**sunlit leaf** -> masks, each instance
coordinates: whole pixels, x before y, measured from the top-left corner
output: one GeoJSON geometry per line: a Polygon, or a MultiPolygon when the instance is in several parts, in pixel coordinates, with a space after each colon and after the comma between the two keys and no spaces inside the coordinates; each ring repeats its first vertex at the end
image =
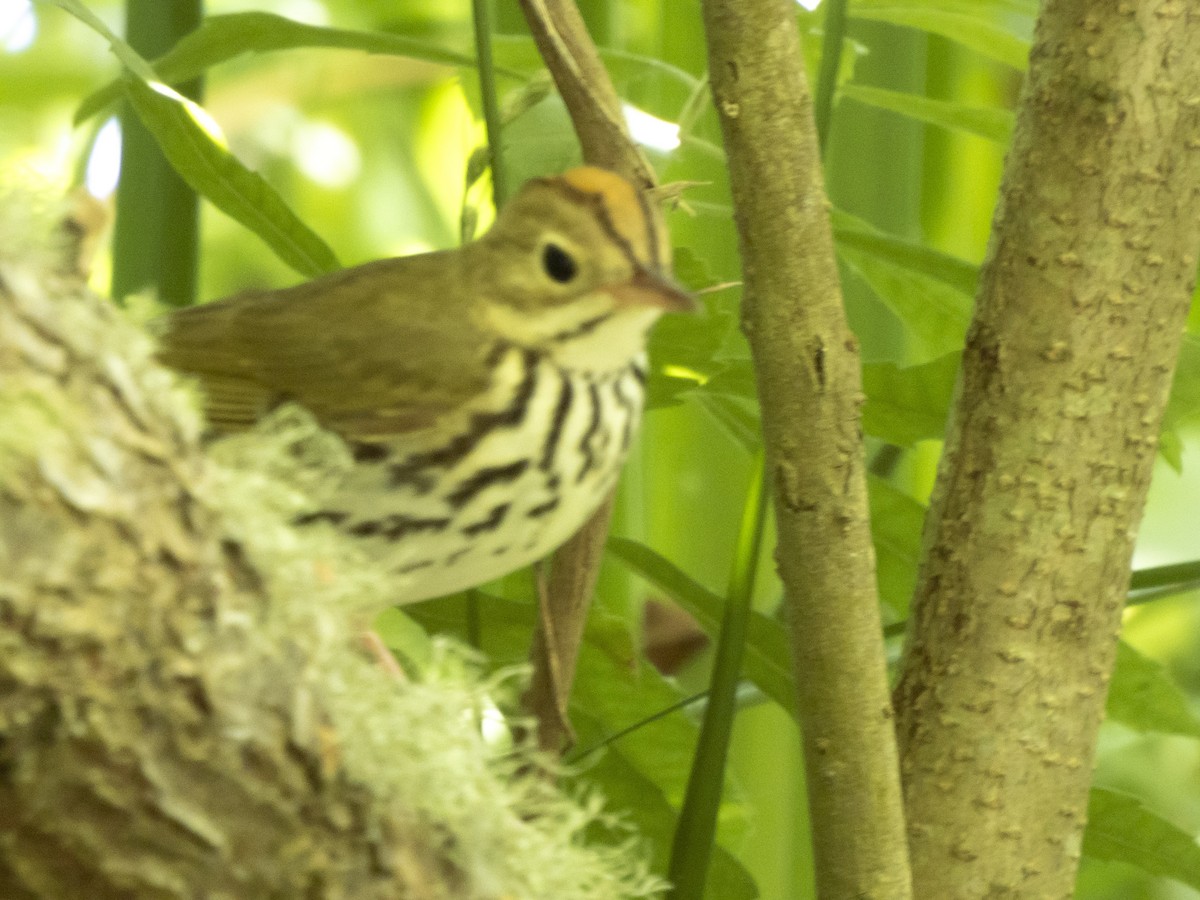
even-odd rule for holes
{"type": "MultiPolygon", "coordinates": [[[[306,48],[343,48],[374,54],[393,55],[452,66],[476,66],[473,56],[440,47],[428,41],[382,32],[369,32],[310,25],[266,12],[246,12],[206,17],[200,27],[184,38],[169,52],[154,62],[154,70],[162,81],[173,84],[189,80],[220,64],[244,54],[306,48]]],[[[114,101],[120,95],[120,85],[114,82],[95,92],[83,101],[76,113],[76,122],[85,120],[114,101]]],[[[501,67],[496,72],[517,78],[525,77],[521,72],[501,67]]]]}
{"type": "Polygon", "coordinates": [[[1096,787],[1091,792],[1087,815],[1088,820],[1082,847],[1083,854],[1096,859],[1123,862],[1137,867],[1153,875],[1170,878],[1200,890],[1200,847],[1193,836],[1145,808],[1134,796],[1096,787]]]}
{"type": "Polygon", "coordinates": [[[168,160],[188,185],[261,237],[281,259],[305,276],[315,277],[338,268],[338,261],[328,246],[293,214],[281,198],[262,178],[246,169],[224,146],[202,109],[158,82],[149,64],[76,0],[55,0],[57,4],[86,23],[107,40],[129,74],[120,82],[137,115],[163,151],[168,160]]]}
{"type": "Polygon", "coordinates": [[[856,0],[850,6],[850,16],[858,18],[889,22],[938,34],[957,42],[983,55],[1022,70],[1026,69],[1037,8],[1035,0],[856,0]]]}
{"type": "Polygon", "coordinates": [[[964,261],[922,245],[891,236],[842,211],[833,211],[833,223],[839,257],[863,277],[879,297],[903,321],[909,341],[907,362],[923,363],[961,349],[970,317],[977,276],[976,267],[964,261]]]}
{"type": "Polygon", "coordinates": [[[1107,700],[1107,717],[1138,731],[1151,731],[1200,737],[1200,719],[1192,709],[1186,697],[1161,664],[1144,656],[1125,642],[1121,642],[1107,700]]]}
{"type": "Polygon", "coordinates": [[[919,121],[976,135],[1005,146],[1010,142],[1014,123],[1014,114],[1006,109],[987,108],[934,99],[920,95],[849,83],[839,90],[842,97],[901,114],[919,121]]]}
{"type": "Polygon", "coordinates": [[[199,126],[183,103],[155,90],[141,80],[133,78],[127,81],[127,94],[139,118],[158,143],[172,166],[193,189],[262,238],[281,259],[302,275],[312,278],[338,268],[339,264],[331,249],[292,213],[279,195],[259,176],[249,170],[199,126]]]}
{"type": "Polygon", "coordinates": [[[863,426],[866,433],[893,445],[907,447],[920,440],[937,439],[943,436],[961,356],[958,352],[947,354],[920,365],[901,367],[891,363],[876,363],[863,365],[863,388],[867,398],[863,411],[863,426]]]}

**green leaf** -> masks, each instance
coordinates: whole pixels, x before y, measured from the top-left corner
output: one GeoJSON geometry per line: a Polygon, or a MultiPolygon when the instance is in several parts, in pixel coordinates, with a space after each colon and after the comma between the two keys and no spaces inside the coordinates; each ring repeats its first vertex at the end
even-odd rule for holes
{"type": "MultiPolygon", "coordinates": [[[[649,844],[656,872],[665,873],[677,816],[675,808],[683,794],[697,734],[695,722],[679,708],[663,716],[660,711],[679,705],[680,691],[652,668],[637,661],[626,623],[593,608],[580,651],[571,699],[570,717],[577,734],[577,750],[568,756],[568,765],[580,774],[575,779],[599,786],[607,801],[606,808],[633,822],[649,844]]],[[[537,622],[534,605],[479,593],[477,610],[481,649],[496,668],[525,662],[531,633],[537,622]]],[[[451,634],[461,639],[466,635],[466,608],[463,594],[450,598],[407,606],[404,611],[431,632],[451,634]]],[[[708,883],[714,896],[750,899],[758,895],[751,878],[729,852],[716,845],[708,883]]],[[[740,837],[745,821],[737,798],[724,802],[721,835],[727,842],[740,837]]],[[[598,823],[591,837],[618,842],[628,839],[628,830],[598,823]]]]}
{"type": "MultiPolygon", "coordinates": [[[[667,872],[667,851],[677,824],[676,807],[684,793],[696,746],[697,728],[691,717],[679,709],[662,716],[661,711],[678,705],[680,691],[652,667],[636,660],[625,623],[613,617],[597,617],[593,609],[580,653],[571,701],[571,715],[580,748],[601,747],[598,753],[568,760],[585,768],[586,781],[599,785],[611,804],[631,816],[654,849],[656,871],[667,872]],[[620,785],[605,776],[619,771],[620,785]],[[621,736],[609,742],[608,737],[622,732],[621,736]]],[[[708,879],[708,895],[716,897],[756,897],[753,880],[719,842],[713,844],[708,879]]],[[[727,843],[744,837],[745,820],[735,787],[728,787],[721,803],[720,837],[727,843]]]]}
{"type": "Polygon", "coordinates": [[[1095,859],[1117,861],[1133,865],[1152,875],[1170,878],[1200,890],[1200,848],[1192,835],[1146,809],[1135,797],[1102,788],[1094,788],[1091,792],[1087,814],[1088,822],[1083,841],[1082,850],[1084,854],[1095,859]]]}
{"type": "MultiPolygon", "coordinates": [[[[452,66],[475,67],[474,57],[440,47],[423,40],[379,32],[368,32],[308,25],[274,14],[257,11],[207,17],[201,26],[176,44],[172,50],[154,62],[154,70],[162,81],[173,84],[193,78],[220,64],[244,54],[303,48],[343,48],[375,54],[399,56],[452,66]]],[[[114,82],[97,91],[84,100],[76,112],[75,123],[85,120],[117,99],[120,93],[120,83],[114,82]]],[[[506,68],[497,68],[497,72],[513,78],[525,78],[521,72],[506,68]]]]}
{"type": "Polygon", "coordinates": [[[1005,146],[1010,143],[1015,117],[1010,110],[969,106],[964,104],[933,99],[919,95],[853,84],[841,88],[840,93],[842,97],[887,110],[930,124],[979,136],[1005,146]]]}
{"type": "Polygon", "coordinates": [[[116,36],[103,22],[78,0],[51,0],[52,3],[78,19],[100,35],[108,42],[115,56],[127,70],[143,80],[152,81],[155,77],[153,70],[147,62],[127,43],[116,36]]]}
{"type": "Polygon", "coordinates": [[[716,641],[707,700],[674,839],[668,877],[681,897],[701,894],[711,866],[711,851],[723,805],[729,749],[738,709],[737,697],[747,641],[748,622],[751,616],[755,577],[758,569],[769,498],[765,480],[765,460],[761,449],[756,455],[742,513],[721,624],[716,641]]]}
{"type": "Polygon", "coordinates": [[[1188,332],[1183,338],[1167,408],[1164,417],[1164,427],[1176,428],[1200,415],[1200,336],[1188,332]]]}
{"type": "Polygon", "coordinates": [[[850,7],[851,17],[881,21],[918,29],[944,36],[986,56],[1021,70],[1027,67],[1037,6],[1034,0],[903,0],[855,0],[850,7]]]}
{"type": "Polygon", "coordinates": [[[962,348],[969,320],[978,274],[976,267],[962,260],[921,245],[891,236],[844,212],[835,210],[832,218],[839,257],[863,277],[879,297],[903,321],[910,343],[906,359],[912,363],[924,363],[962,348]]]}
{"type": "Polygon", "coordinates": [[[53,0],[56,4],[82,21],[106,39],[128,73],[120,82],[138,117],[159,144],[168,160],[188,185],[264,239],[281,259],[306,277],[315,277],[340,267],[330,248],[295,216],[279,196],[262,178],[248,170],[203,127],[199,120],[207,116],[202,109],[161,84],[146,61],[76,0],[53,0]]]}
{"type": "Polygon", "coordinates": [[[701,407],[748,452],[755,452],[762,442],[759,412],[756,400],[750,400],[731,394],[709,389],[711,382],[703,388],[691,391],[688,396],[694,397],[701,407]]]}
{"type": "Polygon", "coordinates": [[[943,438],[961,357],[959,352],[944,355],[921,365],[902,367],[890,362],[865,364],[863,368],[863,387],[867,398],[863,411],[863,426],[866,433],[896,446],[911,447],[916,441],[943,438]]]}
{"type": "Polygon", "coordinates": [[[1130,604],[1139,604],[1163,597],[1174,596],[1184,592],[1200,588],[1200,561],[1193,560],[1184,562],[1140,569],[1132,573],[1126,601],[1130,604]]]}
{"type": "Polygon", "coordinates": [[[881,602],[890,608],[897,622],[907,618],[909,604],[915,587],[921,547],[921,538],[926,509],[923,505],[904,492],[900,491],[881,478],[870,476],[868,482],[872,538],[876,556],[877,578],[881,602]]]}
{"type": "MultiPolygon", "coordinates": [[[[621,811],[622,816],[635,825],[638,833],[647,843],[654,872],[666,873],[668,863],[667,851],[671,844],[678,818],[677,811],[660,784],[642,772],[626,754],[624,746],[625,737],[606,747],[598,761],[587,760],[586,781],[598,787],[608,802],[609,807],[621,811]]],[[[714,845],[707,877],[707,897],[734,900],[752,900],[760,895],[750,874],[730,852],[718,843],[714,845]]],[[[603,734],[604,726],[576,703],[572,709],[572,720],[580,737],[586,740],[603,734]]],[[[601,822],[590,836],[617,842],[625,837],[622,829],[607,829],[601,822]]],[[[646,727],[652,733],[655,725],[646,727]]]]}
{"type": "MultiPolygon", "coordinates": [[[[724,599],[693,580],[679,568],[645,545],[628,539],[613,537],[608,540],[608,550],[628,567],[667,594],[692,615],[709,636],[718,634],[724,611],[724,599]]],[[[795,702],[788,641],[783,625],[759,612],[753,612],[750,619],[744,666],[745,675],[766,695],[795,716],[795,702]]]]}
{"type": "Polygon", "coordinates": [[[219,208],[261,237],[282,260],[304,276],[311,278],[337,269],[339,264],[331,249],[292,212],[277,193],[259,176],[249,170],[205,131],[179,96],[165,94],[136,77],[126,83],[127,96],[140,119],[159,144],[170,163],[189,185],[219,208]]]}
{"type": "MultiPolygon", "coordinates": [[[[722,300],[714,297],[701,298],[701,310],[696,314],[667,316],[657,323],[648,340],[648,352],[651,364],[647,388],[647,407],[652,408],[672,405],[681,401],[683,394],[695,389],[723,371],[727,365],[717,357],[733,326],[733,314],[722,300]]],[[[705,278],[702,266],[688,251],[681,251],[680,258],[683,265],[676,268],[681,277],[705,278]]]]}
{"type": "Polygon", "coordinates": [[[1186,697],[1161,664],[1144,656],[1122,640],[1119,644],[1116,663],[1107,701],[1107,717],[1140,732],[1150,731],[1200,737],[1200,719],[1192,710],[1186,697]]]}

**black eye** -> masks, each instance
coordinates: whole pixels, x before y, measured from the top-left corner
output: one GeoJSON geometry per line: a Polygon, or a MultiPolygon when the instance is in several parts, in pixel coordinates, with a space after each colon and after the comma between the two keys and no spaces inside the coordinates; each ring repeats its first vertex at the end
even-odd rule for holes
{"type": "Polygon", "coordinates": [[[552,280],[561,284],[569,283],[576,275],[578,271],[578,266],[574,258],[566,251],[556,244],[550,243],[545,246],[542,256],[543,269],[552,280]]]}

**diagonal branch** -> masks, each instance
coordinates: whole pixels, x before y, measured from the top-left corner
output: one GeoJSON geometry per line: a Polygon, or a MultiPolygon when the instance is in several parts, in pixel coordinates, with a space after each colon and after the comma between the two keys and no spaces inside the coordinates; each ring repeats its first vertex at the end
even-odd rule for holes
{"type": "MultiPolygon", "coordinates": [[[[580,12],[571,0],[522,0],[522,7],[534,38],[569,112],[587,162],[621,173],[646,190],[656,184],[652,169],[628,133],[616,91],[587,32],[580,12]]],[[[540,624],[532,652],[534,673],[524,701],[539,722],[539,747],[558,753],[572,739],[566,711],[577,656],[611,519],[612,503],[611,497],[578,533],[553,556],[548,580],[540,587],[540,624]]],[[[660,220],[656,224],[660,232],[665,229],[660,220]]],[[[658,245],[670,247],[665,239],[658,245]]]]}

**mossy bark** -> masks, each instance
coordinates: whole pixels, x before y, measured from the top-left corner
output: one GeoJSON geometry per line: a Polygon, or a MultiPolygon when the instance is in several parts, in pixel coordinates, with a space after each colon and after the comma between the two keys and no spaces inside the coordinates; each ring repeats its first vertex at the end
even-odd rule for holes
{"type": "Polygon", "coordinates": [[[147,360],[146,343],[115,312],[71,283],[24,266],[0,265],[0,599],[0,895],[6,898],[361,897],[456,898],[462,881],[439,847],[440,837],[393,801],[384,801],[340,765],[339,741],[313,692],[307,664],[312,637],[300,633],[283,646],[261,628],[267,603],[261,577],[233,541],[222,540],[218,512],[208,505],[195,430],[177,413],[179,397],[147,360]]]}

